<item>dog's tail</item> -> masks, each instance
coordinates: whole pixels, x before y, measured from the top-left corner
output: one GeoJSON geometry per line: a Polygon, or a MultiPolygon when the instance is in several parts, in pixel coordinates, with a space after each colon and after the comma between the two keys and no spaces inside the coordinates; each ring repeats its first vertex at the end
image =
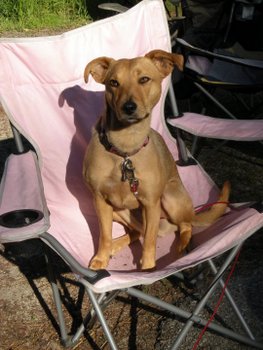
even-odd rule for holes
{"type": "Polygon", "coordinates": [[[204,226],[208,226],[215,222],[218,218],[224,214],[227,207],[230,193],[230,188],[231,188],[229,180],[228,182],[227,180],[224,184],[218,199],[217,202],[213,203],[209,207],[209,209],[204,211],[196,212],[195,216],[192,222],[192,225],[197,227],[204,226]]]}

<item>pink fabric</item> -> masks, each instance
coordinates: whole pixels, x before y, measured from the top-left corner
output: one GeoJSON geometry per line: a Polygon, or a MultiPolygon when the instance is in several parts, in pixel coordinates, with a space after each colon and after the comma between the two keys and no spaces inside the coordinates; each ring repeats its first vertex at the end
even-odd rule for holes
{"type": "Polygon", "coordinates": [[[193,134],[193,135],[210,138],[224,139],[228,140],[243,141],[256,141],[263,140],[263,119],[259,120],[238,120],[215,118],[195,113],[184,113],[182,117],[167,120],[169,124],[173,126],[181,129],[193,134]]]}
{"type": "MultiPolygon", "coordinates": [[[[89,61],[99,56],[107,56],[117,58],[143,55],[153,49],[171,50],[165,11],[161,0],[145,0],[127,12],[54,37],[23,39],[0,39],[0,90],[1,100],[11,120],[25,135],[29,136],[37,151],[40,162],[45,195],[50,213],[50,232],[83,266],[87,266],[98,246],[98,224],[91,197],[82,180],[82,163],[85,150],[91,135],[91,129],[104,107],[104,99],[103,86],[96,83],[91,78],[87,86],[83,80],[83,71],[89,61]]],[[[225,250],[245,238],[263,224],[263,217],[254,210],[250,210],[248,219],[241,220],[233,231],[229,228],[231,224],[226,227],[214,246],[208,242],[211,252],[206,247],[206,243],[201,242],[200,251],[197,246],[194,251],[177,261],[174,255],[174,234],[158,240],[157,256],[158,270],[151,273],[138,271],[137,267],[139,259],[138,254],[140,247],[139,242],[127,248],[111,260],[109,268],[112,275],[97,283],[92,289],[98,292],[149,282],[174,273],[183,267],[195,265],[198,261],[225,250]],[[230,233],[229,240],[225,237],[230,233]],[[240,234],[245,226],[246,230],[240,234]]],[[[195,205],[206,203],[216,199],[217,189],[211,180],[198,165],[179,168],[184,183],[192,197],[195,205]]],[[[162,99],[153,112],[152,126],[162,134],[175,158],[179,158],[176,145],[169,135],[165,125],[162,111],[164,100],[162,99]]],[[[123,234],[123,228],[114,222],[113,227],[114,237],[123,234]]],[[[163,97],[166,91],[169,79],[163,83],[163,97]]]]}
{"type": "Polygon", "coordinates": [[[0,225],[0,242],[5,243],[24,240],[30,238],[34,238],[47,231],[49,227],[48,210],[45,204],[42,181],[36,156],[33,152],[20,155],[9,155],[1,183],[0,192],[0,215],[12,211],[24,209],[33,209],[41,212],[45,215],[43,219],[28,226],[20,228],[14,228],[10,229],[0,225]]]}
{"type": "Polygon", "coordinates": [[[262,215],[251,209],[244,209],[240,212],[233,211],[219,219],[217,223],[201,233],[195,233],[192,240],[192,249],[190,252],[176,260],[175,252],[174,252],[176,240],[173,234],[158,239],[157,248],[157,270],[152,272],[145,273],[137,271],[138,256],[141,251],[141,247],[139,243],[134,243],[131,247],[126,249],[113,258],[110,264],[110,269],[112,269],[112,275],[96,283],[95,290],[99,292],[114,289],[122,288],[142,284],[150,284],[160,279],[187,268],[192,267],[210,258],[212,258],[224,252],[247,239],[250,235],[262,226],[262,215]],[[130,262],[134,259],[135,255],[136,261],[132,266],[130,262]]]}

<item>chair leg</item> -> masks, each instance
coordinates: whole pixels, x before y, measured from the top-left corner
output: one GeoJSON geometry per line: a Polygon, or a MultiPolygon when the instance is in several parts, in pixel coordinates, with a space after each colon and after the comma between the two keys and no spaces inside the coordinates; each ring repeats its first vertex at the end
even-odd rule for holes
{"type": "MultiPolygon", "coordinates": [[[[206,304],[207,301],[211,295],[214,291],[221,279],[221,277],[224,272],[234,258],[241,247],[241,244],[232,249],[232,250],[226,259],[224,263],[220,269],[217,273],[208,290],[198,304],[190,317],[177,337],[175,342],[173,345],[172,350],[178,349],[187,334],[192,326],[196,323],[195,318],[202,310],[206,304]]],[[[254,340],[254,337],[251,339],[239,334],[227,329],[227,328],[218,326],[220,327],[216,330],[219,333],[237,341],[254,347],[259,349],[263,349],[263,344],[259,343],[254,340]]],[[[213,322],[211,322],[208,328],[212,329],[213,322]]]]}
{"type": "Polygon", "coordinates": [[[90,289],[85,286],[86,290],[94,309],[93,313],[92,310],[87,316],[85,320],[80,326],[74,336],[69,336],[67,330],[64,315],[62,308],[62,304],[58,287],[57,283],[53,269],[49,251],[47,247],[45,247],[45,258],[47,266],[48,275],[48,279],[52,288],[53,296],[58,316],[58,320],[60,331],[60,340],[62,345],[67,348],[75,345],[82,334],[85,330],[87,325],[92,322],[95,315],[97,316],[99,320],[112,350],[118,350],[113,337],[110,331],[106,321],[102,312],[102,308],[105,308],[109,303],[116,295],[116,292],[110,293],[108,297],[105,298],[105,294],[100,295],[97,300],[94,293],[90,289]]]}
{"type": "Polygon", "coordinates": [[[214,322],[207,325],[207,320],[204,319],[198,316],[199,312],[205,307],[207,301],[217,286],[223,273],[229,265],[237,253],[241,246],[241,244],[232,249],[225,261],[212,282],[210,287],[207,292],[201,300],[197,305],[193,313],[183,310],[176,306],[172,304],[167,303],[155,297],[146,294],[135,288],[128,288],[127,293],[132,296],[136,297],[145,301],[148,303],[151,303],[180,317],[186,320],[185,325],[182,330],[177,337],[172,347],[172,350],[178,349],[193,324],[201,326],[205,326],[209,329],[214,331],[219,334],[227,337],[238,342],[254,347],[258,349],[263,349],[263,343],[260,343],[243,335],[237,333],[228,328],[222,326],[214,322]]]}
{"type": "MultiPolygon", "coordinates": [[[[135,288],[131,287],[126,290],[127,293],[132,296],[138,298],[163,309],[185,320],[189,320],[190,322],[194,323],[199,326],[203,326],[203,327],[207,325],[207,320],[202,318],[197,315],[196,310],[192,313],[181,309],[172,304],[163,301],[155,297],[145,293],[135,288]]],[[[246,336],[241,335],[233,331],[214,322],[212,322],[208,325],[208,329],[215,331],[217,333],[225,336],[236,341],[249,345],[258,349],[263,349],[263,344],[258,342],[251,339],[246,336]]],[[[172,349],[178,349],[192,324],[191,324],[188,330],[182,330],[183,334],[179,333],[179,342],[177,338],[175,343],[172,349]]],[[[206,295],[205,302],[214,290],[213,287],[210,293],[206,295]]],[[[238,249],[231,255],[232,260],[238,249]]],[[[219,272],[221,274],[221,268],[219,272]]]]}
{"type": "MultiPolygon", "coordinates": [[[[184,142],[181,136],[180,130],[178,129],[176,129],[176,138],[179,151],[180,160],[182,163],[183,164],[187,164],[187,163],[189,159],[186,147],[184,142]]],[[[176,118],[177,117],[179,116],[179,112],[175,96],[174,90],[172,84],[170,84],[168,92],[172,109],[173,114],[176,118]]]]}
{"type": "Polygon", "coordinates": [[[66,327],[65,320],[62,308],[62,304],[58,287],[57,283],[50,258],[50,254],[47,247],[45,245],[45,258],[47,266],[48,278],[49,281],[52,289],[53,295],[54,300],[57,311],[60,331],[60,336],[61,344],[66,347],[68,347],[72,345],[71,339],[68,335],[66,327]]]}
{"type": "Polygon", "coordinates": [[[235,9],[236,3],[235,5],[235,1],[233,1],[231,8],[229,17],[227,25],[227,27],[224,37],[223,42],[226,43],[228,38],[229,34],[233,19],[235,9]]]}
{"type": "Polygon", "coordinates": [[[198,143],[200,139],[199,137],[195,135],[193,138],[193,140],[191,148],[191,154],[194,156],[192,157],[196,157],[197,147],[198,147],[198,143]]]}
{"type": "MultiPolygon", "coordinates": [[[[227,287],[225,290],[225,294],[229,301],[233,309],[240,321],[245,331],[251,339],[255,340],[255,338],[247,323],[244,318],[239,309],[237,305],[232,297],[231,293],[229,291],[227,287]]],[[[209,259],[208,264],[209,264],[213,274],[216,275],[218,272],[216,267],[213,261],[209,259]]],[[[223,279],[219,279],[221,280],[219,282],[222,288],[225,286],[223,279]]]]}
{"type": "Polygon", "coordinates": [[[179,112],[176,100],[174,91],[173,86],[174,85],[170,84],[168,92],[169,97],[171,105],[172,110],[174,117],[178,117],[179,116],[179,112]]]}
{"type": "MultiPolygon", "coordinates": [[[[236,254],[239,249],[239,245],[238,247],[234,248],[230,254],[228,258],[223,265],[212,282],[209,289],[208,290],[198,304],[192,314],[194,316],[196,316],[201,312],[210,296],[213,292],[217,285],[217,281],[219,275],[220,277],[222,274],[228,266],[236,254]]],[[[194,321],[191,316],[188,321],[185,324],[182,330],[177,337],[175,342],[173,345],[172,350],[178,349],[187,334],[192,326],[194,325],[194,321]]]]}
{"type": "MultiPolygon", "coordinates": [[[[222,288],[225,288],[225,293],[225,295],[230,303],[234,312],[235,312],[238,318],[242,325],[244,330],[252,340],[256,340],[252,332],[244,318],[239,309],[230,292],[228,288],[226,288],[225,287],[225,282],[221,277],[219,281],[219,282],[222,288]]],[[[211,259],[207,262],[214,276],[218,275],[218,271],[213,261],[211,259]]],[[[201,268],[197,273],[189,277],[190,282],[194,281],[195,283],[197,278],[198,278],[200,274],[203,275],[203,268],[201,268]]],[[[200,264],[197,266],[200,267],[200,264]]],[[[184,280],[183,277],[182,280],[184,280]]]]}
{"type": "Polygon", "coordinates": [[[111,333],[107,323],[103,314],[101,308],[97,299],[95,296],[95,295],[91,289],[86,287],[86,290],[89,296],[90,300],[92,304],[102,327],[105,335],[107,339],[112,350],[116,350],[118,349],[113,337],[111,333]]]}
{"type": "MultiPolygon", "coordinates": [[[[118,295],[120,291],[118,290],[114,290],[114,291],[106,293],[102,293],[98,296],[97,301],[102,311],[104,311],[113,299],[115,299],[117,295],[118,295]]],[[[97,320],[97,315],[94,309],[92,309],[87,315],[84,320],[82,325],[80,327],[80,332],[79,330],[80,333],[82,328],[82,333],[83,333],[85,329],[92,329],[97,320]]]]}

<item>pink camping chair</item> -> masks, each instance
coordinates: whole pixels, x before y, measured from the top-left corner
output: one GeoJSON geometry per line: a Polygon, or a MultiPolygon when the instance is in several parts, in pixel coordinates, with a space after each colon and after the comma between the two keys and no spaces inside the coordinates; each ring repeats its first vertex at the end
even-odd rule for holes
{"type": "MultiPolygon", "coordinates": [[[[245,240],[263,226],[263,215],[254,207],[247,205],[240,207],[230,206],[228,212],[208,229],[194,232],[190,250],[182,257],[176,260],[173,251],[175,240],[174,233],[158,239],[156,271],[144,272],[138,269],[140,242],[135,242],[112,258],[107,270],[93,271],[87,268],[98,244],[98,224],[91,197],[82,180],[82,163],[85,150],[90,138],[92,127],[103,108],[104,95],[103,86],[90,79],[88,85],[84,83],[83,74],[86,63],[101,55],[117,58],[141,56],[153,49],[170,50],[170,38],[162,0],[145,0],[125,13],[55,36],[36,38],[0,39],[1,74],[0,81],[1,102],[12,124],[18,152],[8,157],[2,179],[0,191],[0,243],[17,242],[33,238],[40,239],[55,251],[66,262],[88,294],[92,307],[91,314],[97,315],[111,348],[118,349],[103,312],[108,302],[121,291],[165,309],[186,320],[185,327],[179,335],[170,335],[176,339],[173,348],[177,349],[193,324],[205,325],[206,321],[198,315],[218,284],[222,283],[221,276],[245,240]],[[142,292],[138,286],[150,284],[207,261],[212,265],[212,259],[229,250],[229,253],[218,272],[213,264],[214,280],[205,296],[197,305],[194,311],[186,311],[142,292]],[[27,150],[20,135],[29,140],[34,150],[27,150]]],[[[178,166],[183,181],[191,196],[196,207],[214,202],[219,190],[196,161],[187,166],[178,166]]],[[[177,144],[170,134],[164,120],[163,107],[170,80],[165,79],[162,97],[154,111],[152,125],[164,138],[175,159],[179,159],[177,144]]],[[[216,323],[210,323],[209,328],[235,340],[263,350],[263,344],[255,340],[249,328],[233,300],[229,298],[245,330],[243,335],[216,323]]],[[[66,346],[74,346],[88,325],[84,321],[73,337],[69,336],[65,324],[58,288],[50,274],[59,319],[61,342],[66,346]]],[[[114,238],[123,233],[123,226],[114,222],[113,227],[114,238]]],[[[171,88],[170,97],[174,96],[171,88]]]]}

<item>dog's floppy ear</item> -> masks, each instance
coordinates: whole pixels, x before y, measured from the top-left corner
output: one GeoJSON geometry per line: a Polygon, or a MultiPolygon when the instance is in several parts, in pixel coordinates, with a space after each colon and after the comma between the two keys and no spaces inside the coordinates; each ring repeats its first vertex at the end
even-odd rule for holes
{"type": "Polygon", "coordinates": [[[145,57],[150,58],[160,72],[163,78],[169,75],[172,71],[175,65],[181,72],[183,70],[184,60],[183,56],[179,54],[171,53],[161,50],[153,50],[146,54],[145,57]]]}
{"type": "Polygon", "coordinates": [[[88,63],[85,69],[84,74],[84,79],[87,84],[90,73],[91,74],[95,81],[99,83],[103,84],[105,80],[105,77],[111,62],[114,61],[112,58],[106,57],[100,57],[95,59],[88,63]]]}

